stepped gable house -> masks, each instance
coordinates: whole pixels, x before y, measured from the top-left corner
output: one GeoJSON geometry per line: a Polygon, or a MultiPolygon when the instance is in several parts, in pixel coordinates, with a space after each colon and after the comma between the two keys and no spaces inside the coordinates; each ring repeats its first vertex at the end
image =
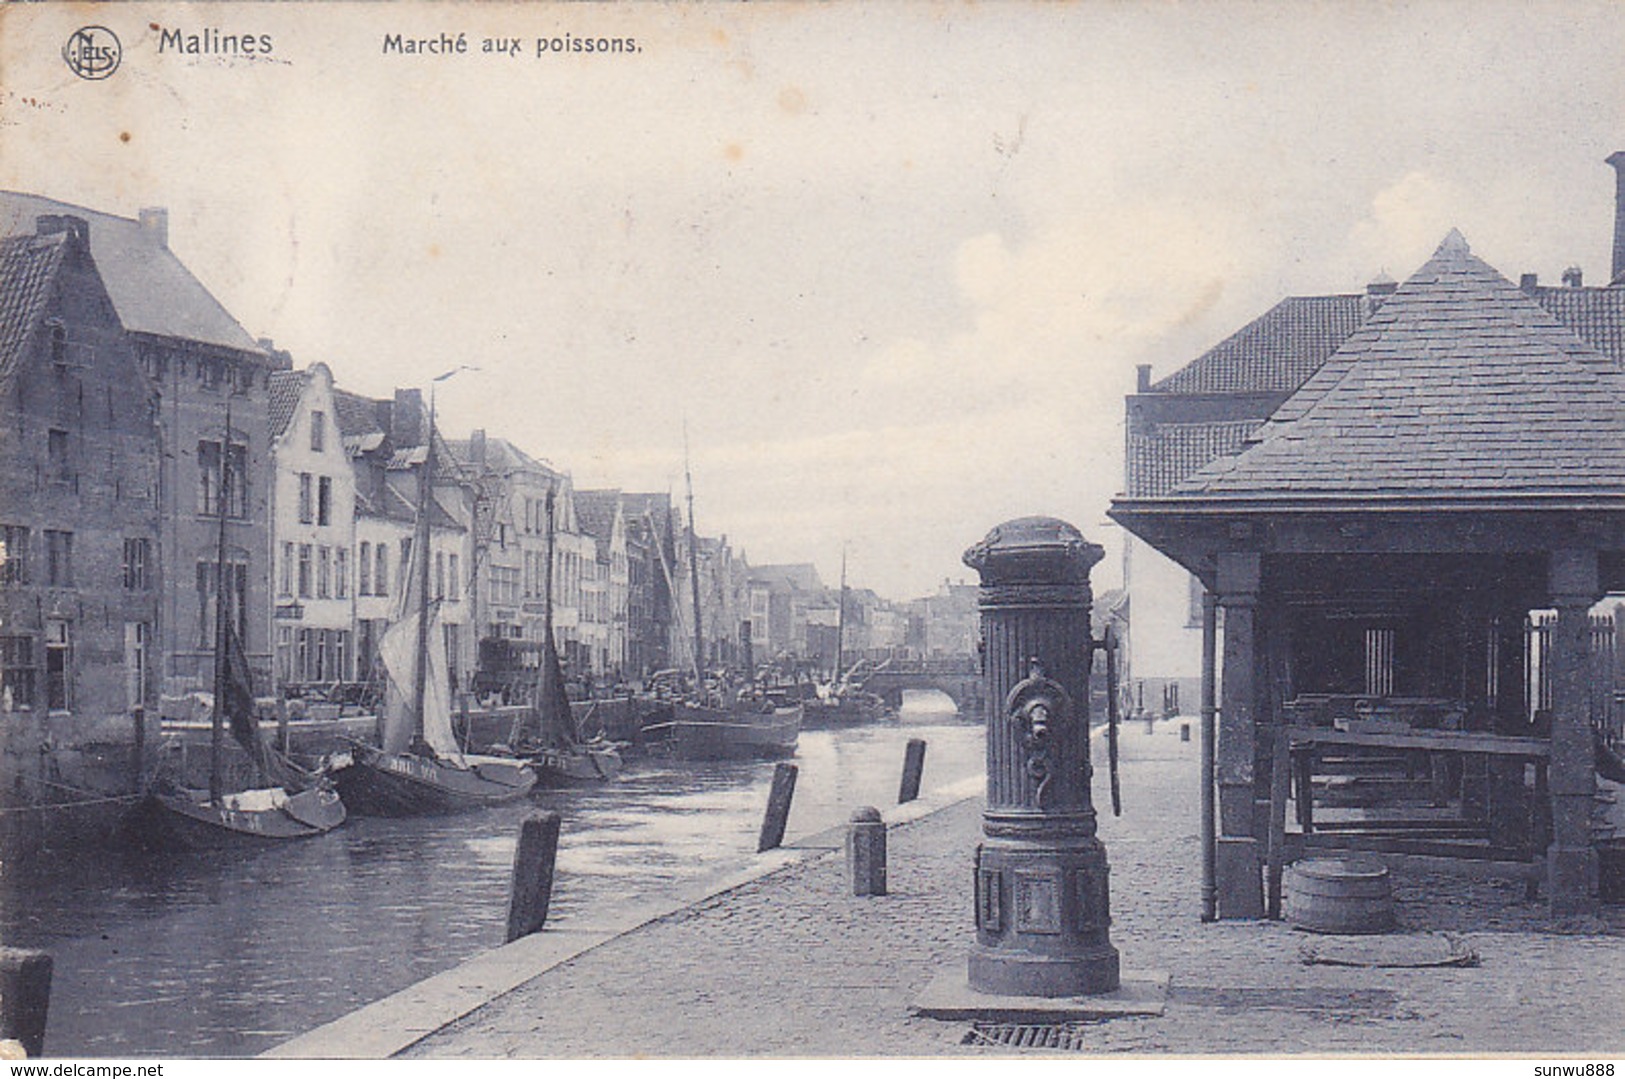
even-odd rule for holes
{"type": "Polygon", "coordinates": [[[144,209],[135,220],[27,194],[0,191],[0,228],[7,237],[33,234],[39,216],[73,216],[87,224],[89,249],[127,344],[145,381],[125,383],[131,398],[158,397],[156,417],[161,439],[156,570],[160,599],[153,666],[161,693],[176,693],[209,686],[212,673],[214,593],[221,578],[257,676],[269,686],[269,494],[271,471],[266,415],[270,374],[290,366],[288,359],[254,340],[170,250],[166,210],[144,209]],[[223,574],[216,566],[217,533],[222,510],[228,525],[228,550],[223,574]],[[223,466],[231,479],[224,507],[218,503],[223,466]],[[228,401],[232,427],[225,427],[228,401]]]}
{"type": "Polygon", "coordinates": [[[48,778],[84,788],[116,790],[123,786],[129,753],[99,762],[97,747],[128,746],[133,737],[132,713],[155,703],[154,630],[158,623],[159,481],[160,446],[155,394],[148,391],[93,254],[90,224],[83,217],[43,212],[21,233],[16,222],[0,244],[0,706],[2,771],[20,782],[48,778]]]}
{"type": "MultiPolygon", "coordinates": [[[[1188,403],[1197,423],[1251,423],[1235,448],[1213,441],[1157,474],[1130,466],[1130,490],[1113,503],[1111,517],[1198,579],[1224,619],[1217,758],[1217,903],[1220,917],[1253,917],[1263,912],[1260,865],[1268,848],[1273,751],[1282,725],[1320,711],[1402,732],[1427,727],[1473,752],[1442,752],[1458,768],[1461,817],[1486,826],[1480,857],[1506,858],[1522,817],[1524,852],[1540,860],[1553,911],[1581,910],[1591,902],[1597,867],[1590,826],[1595,780],[1587,685],[1589,609],[1608,592],[1625,589],[1625,378],[1618,349],[1619,288],[1596,290],[1579,300],[1514,285],[1473,254],[1454,231],[1408,281],[1370,297],[1358,326],[1321,362],[1300,362],[1286,380],[1301,378],[1259,423],[1244,414],[1204,415],[1201,400],[1188,403]],[[1556,610],[1547,643],[1536,657],[1524,624],[1531,611],[1556,610]],[[1549,697],[1529,680],[1530,671],[1547,671],[1549,697]]],[[[1130,402],[1130,439],[1164,437],[1137,427],[1130,402]]],[[[1210,606],[1202,629],[1212,645],[1217,621],[1210,606]]],[[[1237,394],[1246,384],[1216,383],[1237,394]]]]}

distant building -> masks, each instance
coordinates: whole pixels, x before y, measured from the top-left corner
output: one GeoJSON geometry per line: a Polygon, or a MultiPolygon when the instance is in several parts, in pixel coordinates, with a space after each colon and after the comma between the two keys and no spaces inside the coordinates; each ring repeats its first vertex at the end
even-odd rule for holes
{"type": "MultiPolygon", "coordinates": [[[[148,389],[95,260],[88,221],[77,216],[43,213],[30,233],[8,235],[0,244],[0,714],[0,752],[8,789],[14,778],[26,798],[50,792],[23,789],[29,780],[48,775],[73,785],[115,788],[92,768],[84,752],[96,746],[131,742],[133,711],[156,703],[155,631],[159,623],[160,450],[156,395],[148,389]]],[[[126,752],[116,760],[121,773],[129,760],[126,752]]]]}
{"type": "Polygon", "coordinates": [[[622,497],[622,511],[626,529],[628,560],[628,669],[640,676],[671,667],[675,664],[672,637],[674,631],[673,594],[676,549],[669,494],[625,493],[622,497]]]}
{"type": "Polygon", "coordinates": [[[596,566],[594,601],[588,606],[593,612],[596,642],[595,671],[602,675],[620,675],[629,671],[630,575],[625,514],[621,492],[617,490],[576,491],[573,495],[577,524],[593,540],[596,566]]]}

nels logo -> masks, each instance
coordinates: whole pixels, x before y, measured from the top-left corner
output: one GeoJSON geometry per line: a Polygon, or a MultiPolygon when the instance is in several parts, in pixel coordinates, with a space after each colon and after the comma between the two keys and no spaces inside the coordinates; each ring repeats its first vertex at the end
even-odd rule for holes
{"type": "Polygon", "coordinates": [[[118,69],[122,55],[121,42],[110,29],[99,26],[87,26],[76,30],[67,40],[62,49],[63,59],[72,72],[83,79],[98,80],[107,78],[118,69]]]}

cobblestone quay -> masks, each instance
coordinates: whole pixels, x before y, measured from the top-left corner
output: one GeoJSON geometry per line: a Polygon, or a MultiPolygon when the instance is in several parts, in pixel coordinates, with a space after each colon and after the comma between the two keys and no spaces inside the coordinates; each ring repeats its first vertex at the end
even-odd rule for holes
{"type": "MultiPolygon", "coordinates": [[[[1604,908],[1602,915],[1551,921],[1543,900],[1525,901],[1522,882],[1477,882],[1398,872],[1395,887],[1401,931],[1457,932],[1482,958],[1473,968],[1369,969],[1303,964],[1298,949],[1313,938],[1277,922],[1200,923],[1200,896],[1191,867],[1198,863],[1197,745],[1179,740],[1178,720],[1123,732],[1124,817],[1101,819],[1100,834],[1113,853],[1114,941],[1126,952],[1173,975],[1165,1016],[1116,1019],[1082,1028],[1085,1052],[1185,1055],[1619,1053],[1625,1041],[1625,908],[1604,908]]],[[[892,830],[887,897],[853,897],[839,850],[797,864],[610,941],[546,972],[409,1048],[410,1057],[551,1057],[958,1056],[1016,1052],[961,1046],[968,1025],[910,1017],[909,1002],[945,963],[962,960],[971,914],[964,884],[983,809],[978,797],[892,830]]]]}

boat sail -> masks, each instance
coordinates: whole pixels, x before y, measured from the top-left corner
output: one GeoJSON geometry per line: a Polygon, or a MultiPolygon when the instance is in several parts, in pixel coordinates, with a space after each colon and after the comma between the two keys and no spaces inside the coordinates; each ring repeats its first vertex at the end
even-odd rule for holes
{"type": "Polygon", "coordinates": [[[522,761],[465,753],[453,733],[448,682],[442,650],[430,644],[438,638],[439,603],[429,597],[430,513],[434,504],[432,492],[434,425],[431,405],[429,436],[420,467],[416,521],[398,615],[380,642],[380,657],[387,675],[381,747],[356,742],[328,763],[344,800],[357,813],[387,816],[407,816],[453,812],[498,804],[525,796],[538,780],[535,771],[522,761]]]}
{"type": "MultiPolygon", "coordinates": [[[[208,791],[189,790],[160,773],[137,812],[136,821],[148,821],[147,837],[161,844],[201,849],[316,836],[331,830],[346,820],[346,809],[338,794],[321,779],[298,768],[270,748],[261,736],[255,713],[251,676],[232,605],[228,600],[226,545],[231,471],[229,453],[222,453],[218,506],[220,516],[215,565],[215,655],[211,715],[210,778],[208,791]],[[227,795],[223,790],[224,733],[228,724],[232,735],[246,751],[263,786],[227,795]]],[[[232,428],[228,401],[225,429],[228,444],[232,428]]]]}

